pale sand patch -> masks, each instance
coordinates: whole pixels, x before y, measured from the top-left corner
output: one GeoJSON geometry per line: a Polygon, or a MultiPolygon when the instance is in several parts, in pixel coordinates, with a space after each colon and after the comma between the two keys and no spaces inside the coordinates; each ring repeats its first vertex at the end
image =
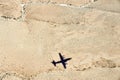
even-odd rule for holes
{"type": "Polygon", "coordinates": [[[92,0],[31,0],[32,3],[41,3],[39,2],[43,3],[47,3],[60,4],[64,4],[76,6],[80,6],[88,4],[92,2],[92,0]]]}
{"type": "Polygon", "coordinates": [[[21,13],[22,7],[20,5],[21,1],[20,3],[20,0],[0,0],[0,16],[3,16],[1,17],[9,19],[13,18],[17,19],[21,17],[21,13]]]}
{"type": "Polygon", "coordinates": [[[97,0],[97,1],[89,6],[90,8],[94,8],[107,11],[110,12],[108,11],[112,12],[115,12],[120,13],[120,0],[97,0]]]}

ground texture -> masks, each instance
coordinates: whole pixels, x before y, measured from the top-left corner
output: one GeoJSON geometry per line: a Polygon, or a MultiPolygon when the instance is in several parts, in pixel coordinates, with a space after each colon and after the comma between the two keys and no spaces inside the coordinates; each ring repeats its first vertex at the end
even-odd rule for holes
{"type": "Polygon", "coordinates": [[[120,80],[120,0],[0,0],[0,80],[120,80]],[[51,61],[54,60],[58,61],[59,59],[58,53],[62,54],[66,57],[72,57],[72,60],[68,61],[67,69],[64,69],[62,65],[60,64],[55,67],[51,64],[51,61]]]}

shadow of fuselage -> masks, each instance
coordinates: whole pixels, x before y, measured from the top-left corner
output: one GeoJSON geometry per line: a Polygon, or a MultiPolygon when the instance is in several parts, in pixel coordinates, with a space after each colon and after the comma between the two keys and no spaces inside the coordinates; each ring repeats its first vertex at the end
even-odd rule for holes
{"type": "Polygon", "coordinates": [[[56,62],[54,60],[51,62],[55,67],[56,65],[57,64],[62,63],[62,64],[64,68],[65,70],[66,68],[66,66],[67,62],[66,64],[67,61],[72,59],[73,58],[68,58],[64,59],[64,58],[61,54],[60,52],[59,55],[59,56],[61,60],[56,62]]]}

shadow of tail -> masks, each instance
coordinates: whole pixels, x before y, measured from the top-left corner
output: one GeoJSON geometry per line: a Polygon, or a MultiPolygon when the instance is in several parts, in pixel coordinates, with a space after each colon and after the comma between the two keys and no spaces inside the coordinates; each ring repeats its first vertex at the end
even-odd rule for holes
{"type": "Polygon", "coordinates": [[[53,60],[51,63],[55,66],[56,66],[56,62],[53,60]]]}

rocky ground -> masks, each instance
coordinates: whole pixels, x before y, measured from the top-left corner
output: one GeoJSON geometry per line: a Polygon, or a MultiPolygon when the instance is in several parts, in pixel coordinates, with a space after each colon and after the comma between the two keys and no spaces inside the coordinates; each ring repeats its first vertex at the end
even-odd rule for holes
{"type": "Polygon", "coordinates": [[[120,0],[0,0],[0,80],[120,80],[120,23],[120,0]],[[58,61],[59,59],[58,53],[62,53],[66,57],[72,57],[72,61],[71,59],[68,63],[67,68],[65,70],[61,64],[54,67],[51,63],[52,60],[58,61]]]}

